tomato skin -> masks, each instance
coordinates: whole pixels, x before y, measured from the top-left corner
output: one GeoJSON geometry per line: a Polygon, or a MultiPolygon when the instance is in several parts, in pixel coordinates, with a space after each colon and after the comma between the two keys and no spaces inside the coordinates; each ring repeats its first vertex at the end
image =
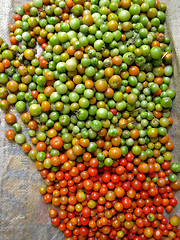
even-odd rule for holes
{"type": "Polygon", "coordinates": [[[63,141],[61,137],[55,137],[51,139],[50,144],[54,149],[61,149],[63,145],[64,142],[63,141]]]}
{"type": "Polygon", "coordinates": [[[15,14],[17,15],[14,15],[14,20],[16,21],[21,20],[21,16],[19,14],[15,14]]]}
{"type": "Polygon", "coordinates": [[[158,240],[162,239],[163,235],[163,234],[162,230],[159,229],[155,229],[153,234],[154,238],[158,240]]]}
{"type": "Polygon", "coordinates": [[[51,220],[52,225],[55,226],[59,226],[60,222],[60,218],[58,217],[53,217],[51,220]]]}
{"type": "Polygon", "coordinates": [[[8,130],[5,135],[6,137],[9,141],[13,141],[15,137],[15,132],[12,130],[8,130]]]}
{"type": "Polygon", "coordinates": [[[112,147],[109,151],[109,157],[113,159],[119,159],[121,156],[121,152],[120,148],[116,147],[112,147]]]}
{"type": "MultiPolygon", "coordinates": [[[[125,191],[123,187],[116,187],[114,191],[116,196],[119,198],[122,198],[125,195],[125,191]]],[[[123,203],[123,202],[122,203],[123,203]]],[[[124,205],[124,204],[123,204],[124,205]]]]}
{"type": "Polygon", "coordinates": [[[80,230],[80,235],[83,235],[81,236],[86,237],[88,235],[89,231],[90,230],[86,227],[81,227],[80,230]]]}
{"type": "Polygon", "coordinates": [[[123,197],[121,200],[121,202],[123,205],[125,209],[127,209],[131,207],[132,206],[132,202],[131,202],[130,198],[126,197],[123,197]]]}
{"type": "MultiPolygon", "coordinates": [[[[60,164],[60,158],[57,156],[53,156],[50,161],[53,166],[59,166],[60,164]]],[[[62,179],[61,178],[61,175],[59,173],[58,178],[62,179]]]]}
{"type": "Polygon", "coordinates": [[[139,68],[136,66],[131,66],[129,69],[129,71],[130,75],[135,76],[137,76],[139,73],[139,68]]]}
{"type": "Polygon", "coordinates": [[[134,159],[134,155],[133,154],[129,152],[129,153],[126,154],[125,158],[128,162],[132,162],[134,159]]]}
{"type": "Polygon", "coordinates": [[[120,166],[116,168],[116,172],[118,175],[122,175],[125,171],[125,168],[122,166],[120,166]]]}
{"type": "Polygon", "coordinates": [[[115,108],[111,108],[109,111],[114,115],[112,116],[116,116],[117,112],[117,109],[115,108]]]}
{"type": "Polygon", "coordinates": [[[134,190],[141,190],[142,185],[140,181],[136,180],[135,179],[132,183],[132,186],[134,190]]]}
{"type": "Polygon", "coordinates": [[[25,142],[22,146],[22,149],[24,153],[28,153],[31,149],[31,148],[30,144],[26,143],[25,142]]]}
{"type": "Polygon", "coordinates": [[[45,151],[47,146],[46,145],[44,142],[38,142],[36,146],[37,150],[41,152],[41,151],[44,152],[45,151]]]}
{"type": "Polygon", "coordinates": [[[43,199],[45,203],[50,203],[52,200],[52,195],[48,193],[44,195],[43,199]]]}
{"type": "Polygon", "coordinates": [[[91,213],[91,210],[87,207],[85,207],[84,209],[83,207],[82,214],[84,217],[90,217],[91,213]]]}
{"type": "Polygon", "coordinates": [[[11,124],[11,125],[16,122],[16,116],[14,114],[10,113],[8,113],[7,115],[6,113],[5,119],[6,123],[11,124]]]}

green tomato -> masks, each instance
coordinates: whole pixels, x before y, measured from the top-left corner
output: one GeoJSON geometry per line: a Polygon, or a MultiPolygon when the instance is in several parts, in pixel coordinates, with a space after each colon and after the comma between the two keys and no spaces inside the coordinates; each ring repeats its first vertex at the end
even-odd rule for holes
{"type": "Polygon", "coordinates": [[[81,63],[84,67],[88,67],[90,65],[91,61],[89,58],[83,58],[81,59],[81,63]]]}
{"type": "Polygon", "coordinates": [[[85,74],[89,77],[93,77],[95,73],[95,68],[91,66],[87,67],[85,70],[85,74]]]}
{"type": "Polygon", "coordinates": [[[150,53],[152,58],[155,59],[160,59],[161,58],[163,53],[162,52],[161,48],[159,47],[153,47],[152,49],[151,47],[150,53]]]}
{"type": "Polygon", "coordinates": [[[102,153],[98,153],[97,155],[97,159],[102,162],[103,161],[105,160],[105,155],[102,153]]]}
{"type": "Polygon", "coordinates": [[[36,157],[38,161],[43,162],[44,161],[46,157],[46,153],[44,152],[38,152],[36,157]]]}
{"type": "Polygon", "coordinates": [[[117,137],[118,135],[118,130],[114,128],[112,128],[108,130],[108,135],[111,137],[117,137]]]}
{"type": "Polygon", "coordinates": [[[52,102],[54,103],[60,100],[61,99],[61,95],[57,92],[53,92],[50,96],[51,103],[52,102]]]}
{"type": "Polygon", "coordinates": [[[93,153],[95,150],[96,152],[97,146],[95,142],[90,142],[87,148],[87,151],[91,153],[93,153]]]}
{"type": "Polygon", "coordinates": [[[151,222],[153,222],[155,219],[155,217],[153,213],[151,213],[147,215],[147,219],[151,222]]]}
{"type": "Polygon", "coordinates": [[[0,73],[0,84],[6,84],[8,81],[8,76],[4,73],[0,73]]]}
{"type": "Polygon", "coordinates": [[[172,107],[172,102],[171,98],[167,97],[163,97],[165,98],[162,98],[160,103],[163,108],[168,108],[172,107]]]}
{"type": "Polygon", "coordinates": [[[108,111],[104,108],[99,108],[96,113],[97,117],[101,119],[107,119],[108,115],[108,111]]]}
{"type": "MultiPolygon", "coordinates": [[[[52,165],[51,163],[51,159],[50,158],[46,158],[43,163],[43,165],[45,168],[46,169],[50,169],[52,165]]],[[[51,156],[52,156],[52,155],[51,154],[51,156]]]]}
{"type": "Polygon", "coordinates": [[[83,84],[77,84],[75,88],[75,92],[77,92],[79,94],[83,94],[83,93],[85,90],[85,85],[83,84]]]}
{"type": "Polygon", "coordinates": [[[45,141],[46,139],[46,134],[43,132],[39,132],[37,135],[38,140],[41,141],[45,141]]]}
{"type": "Polygon", "coordinates": [[[165,66],[164,71],[164,75],[167,77],[169,77],[173,75],[173,69],[171,65],[167,65],[169,66],[165,66]]]}
{"type": "Polygon", "coordinates": [[[174,163],[172,164],[171,165],[171,170],[176,173],[180,172],[180,164],[178,163],[174,163]]]}
{"type": "Polygon", "coordinates": [[[41,8],[43,5],[43,0],[34,0],[34,6],[37,8],[41,8]]]}
{"type": "Polygon", "coordinates": [[[105,45],[103,41],[104,40],[96,40],[94,43],[94,47],[96,51],[101,51],[104,45],[105,45]]]}
{"type": "Polygon", "coordinates": [[[19,123],[15,123],[12,125],[13,129],[17,132],[20,132],[21,130],[21,125],[19,123]]]}
{"type": "Polygon", "coordinates": [[[7,59],[12,60],[13,58],[13,52],[9,50],[4,50],[2,53],[2,57],[3,59],[7,59]]]}
{"type": "Polygon", "coordinates": [[[141,10],[140,6],[137,4],[132,4],[129,9],[130,14],[133,15],[139,15],[141,10]]]}
{"type": "Polygon", "coordinates": [[[18,7],[15,12],[20,15],[23,16],[24,15],[24,11],[22,7],[18,7]]]}
{"type": "Polygon", "coordinates": [[[70,25],[71,29],[76,30],[78,30],[80,27],[80,20],[77,18],[72,18],[70,21],[70,25]]]}
{"type": "Polygon", "coordinates": [[[103,41],[106,43],[111,43],[112,42],[114,37],[113,34],[114,33],[109,32],[105,32],[107,33],[104,33],[103,37],[103,41]]]}
{"type": "Polygon", "coordinates": [[[24,135],[22,134],[16,134],[15,138],[15,142],[21,145],[25,143],[26,140],[24,135]]]}
{"type": "Polygon", "coordinates": [[[71,58],[67,60],[65,65],[68,72],[69,71],[72,72],[70,71],[75,71],[77,67],[77,62],[75,58],[71,58]]]}
{"type": "Polygon", "coordinates": [[[79,102],[79,106],[82,108],[88,108],[89,106],[89,100],[83,97],[81,98],[80,98],[79,102]]]}
{"type": "MultiPolygon", "coordinates": [[[[64,43],[68,41],[68,34],[65,32],[59,32],[57,36],[58,36],[58,39],[60,43],[64,43]]],[[[55,43],[58,44],[58,43],[59,42],[55,43]]]]}
{"type": "Polygon", "coordinates": [[[21,113],[25,111],[26,107],[26,106],[25,102],[21,101],[18,101],[15,106],[16,110],[21,113]]]}
{"type": "Polygon", "coordinates": [[[40,105],[36,104],[32,104],[29,108],[29,112],[32,116],[36,117],[40,115],[42,111],[42,109],[40,105]]]}
{"type": "Polygon", "coordinates": [[[76,115],[78,119],[78,120],[83,121],[87,119],[88,115],[88,111],[85,109],[79,108],[81,109],[77,110],[76,115]]]}
{"type": "Polygon", "coordinates": [[[117,102],[121,102],[123,100],[123,96],[122,92],[118,91],[116,91],[113,96],[113,99],[117,102]]]}
{"type": "Polygon", "coordinates": [[[126,146],[122,146],[120,147],[122,155],[125,156],[128,152],[128,147],[126,146]]]}
{"type": "Polygon", "coordinates": [[[135,60],[135,54],[131,52],[126,52],[123,56],[123,62],[127,64],[127,65],[131,65],[135,60]]]}
{"type": "Polygon", "coordinates": [[[95,131],[97,132],[101,130],[102,126],[102,122],[97,120],[93,120],[91,123],[91,128],[95,131]]]}
{"type": "Polygon", "coordinates": [[[174,99],[176,95],[175,91],[172,89],[167,89],[166,92],[168,97],[171,97],[169,98],[174,99]]]}
{"type": "Polygon", "coordinates": [[[31,40],[31,36],[29,32],[23,32],[22,36],[23,40],[27,42],[31,40]]]}
{"type": "Polygon", "coordinates": [[[59,118],[59,122],[60,122],[62,126],[68,126],[70,123],[70,117],[67,115],[61,115],[59,118]]]}
{"type": "Polygon", "coordinates": [[[110,158],[106,158],[104,161],[104,165],[109,167],[113,165],[113,160],[110,158]]]}
{"type": "Polygon", "coordinates": [[[159,135],[164,136],[167,134],[167,129],[163,127],[159,127],[158,130],[159,135]]]}
{"type": "Polygon", "coordinates": [[[161,126],[164,127],[168,127],[169,126],[169,122],[168,118],[164,117],[162,117],[159,121],[161,126]]]}
{"type": "Polygon", "coordinates": [[[94,91],[91,89],[86,89],[84,92],[84,97],[90,99],[94,96],[94,91]]]}
{"type": "Polygon", "coordinates": [[[69,95],[69,100],[72,102],[78,102],[79,98],[79,97],[78,93],[75,92],[71,92],[69,95]]]}
{"type": "Polygon", "coordinates": [[[141,148],[138,146],[133,146],[132,149],[132,153],[135,155],[140,155],[141,153],[141,148]]]}
{"type": "Polygon", "coordinates": [[[156,4],[156,0],[144,0],[144,3],[148,3],[150,8],[154,8],[156,4]]]}
{"type": "Polygon", "coordinates": [[[123,238],[124,236],[124,232],[123,231],[119,231],[118,230],[117,235],[119,238],[123,238]]]}
{"type": "Polygon", "coordinates": [[[56,91],[60,94],[65,94],[66,93],[68,89],[66,85],[64,84],[60,84],[56,89],[56,91]]]}
{"type": "Polygon", "coordinates": [[[153,82],[150,86],[150,89],[152,93],[157,93],[159,89],[159,88],[158,84],[154,83],[153,82]]]}
{"type": "Polygon", "coordinates": [[[120,11],[118,16],[120,21],[122,22],[126,22],[130,20],[131,16],[130,12],[126,10],[121,10],[123,11],[120,11]]]}
{"type": "Polygon", "coordinates": [[[177,177],[176,174],[170,174],[169,176],[169,180],[172,182],[176,182],[177,181],[177,177]]]}

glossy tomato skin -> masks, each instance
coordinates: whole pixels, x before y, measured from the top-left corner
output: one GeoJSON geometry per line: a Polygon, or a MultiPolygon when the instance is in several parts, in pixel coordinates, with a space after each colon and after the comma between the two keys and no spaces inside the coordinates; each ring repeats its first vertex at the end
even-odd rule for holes
{"type": "Polygon", "coordinates": [[[128,162],[132,162],[134,159],[134,155],[131,153],[127,153],[129,154],[126,154],[125,158],[128,162]]]}
{"type": "Polygon", "coordinates": [[[51,218],[51,222],[53,226],[59,226],[60,222],[60,218],[58,217],[53,217],[55,218],[51,218]]]}
{"type": "Polygon", "coordinates": [[[132,201],[129,199],[131,198],[125,197],[121,199],[121,203],[122,203],[125,209],[127,209],[131,207],[132,205],[132,201]]]}
{"type": "Polygon", "coordinates": [[[117,109],[115,108],[111,108],[109,111],[114,115],[112,116],[116,116],[117,112],[117,109]]]}
{"type": "Polygon", "coordinates": [[[50,143],[51,145],[54,149],[61,149],[63,145],[63,141],[61,137],[53,137],[55,138],[51,139],[50,143]]]}

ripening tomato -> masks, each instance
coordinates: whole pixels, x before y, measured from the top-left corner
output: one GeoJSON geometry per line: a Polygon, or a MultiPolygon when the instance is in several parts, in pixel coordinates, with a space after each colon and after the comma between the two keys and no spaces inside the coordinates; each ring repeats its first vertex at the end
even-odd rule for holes
{"type": "Polygon", "coordinates": [[[63,141],[61,137],[55,137],[51,139],[50,144],[54,149],[61,149],[63,145],[63,141]]]}

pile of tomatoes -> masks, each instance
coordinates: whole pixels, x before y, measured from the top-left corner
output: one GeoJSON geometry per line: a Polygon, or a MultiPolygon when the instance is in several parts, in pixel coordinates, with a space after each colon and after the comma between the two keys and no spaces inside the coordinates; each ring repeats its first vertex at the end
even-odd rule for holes
{"type": "Polygon", "coordinates": [[[176,215],[166,219],[165,212],[170,213],[177,204],[173,190],[180,190],[180,182],[177,178],[177,174],[180,170],[180,163],[171,163],[172,157],[173,143],[169,138],[168,131],[173,122],[170,112],[175,95],[175,91],[169,87],[173,73],[170,40],[164,35],[165,29],[164,25],[166,5],[157,0],[35,0],[29,3],[25,3],[15,11],[14,19],[15,23],[9,26],[11,47],[0,38],[0,107],[6,112],[5,121],[13,127],[6,132],[6,138],[21,145],[23,152],[27,153],[30,159],[36,162],[36,166],[44,180],[45,185],[39,189],[46,203],[51,203],[55,208],[50,209],[49,214],[53,226],[57,226],[64,234],[66,240],[107,240],[111,239],[120,240],[143,240],[180,239],[179,220],[176,215]],[[27,142],[22,130],[25,123],[28,128],[28,135],[31,139],[31,143],[27,142]],[[21,121],[10,111],[14,107],[21,116],[21,121]],[[41,45],[42,53],[38,55],[36,45],[41,45]]]}

